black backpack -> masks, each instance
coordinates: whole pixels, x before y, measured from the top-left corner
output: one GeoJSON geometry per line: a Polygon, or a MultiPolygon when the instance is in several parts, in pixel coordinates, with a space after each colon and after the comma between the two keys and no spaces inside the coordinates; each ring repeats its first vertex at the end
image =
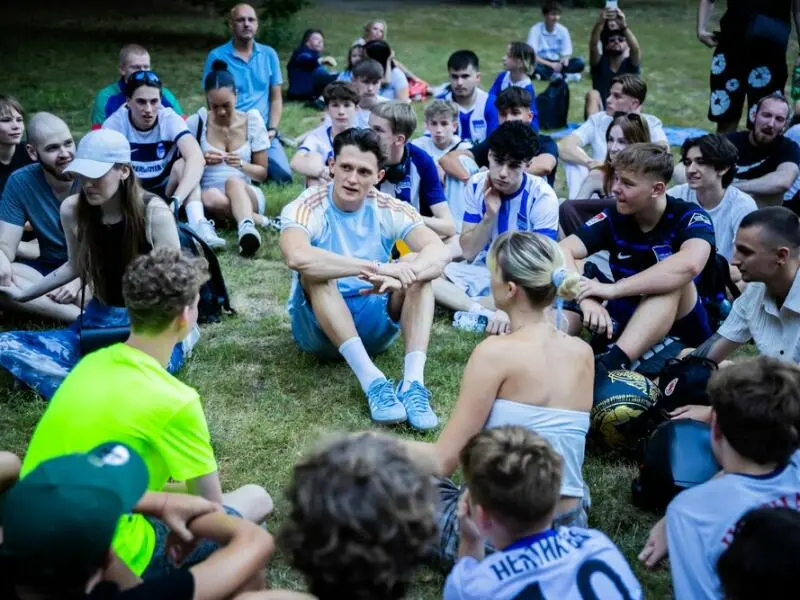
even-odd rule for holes
{"type": "Polygon", "coordinates": [[[229,295],[219,262],[213,251],[194,231],[191,227],[184,223],[178,223],[178,231],[181,247],[186,252],[197,257],[201,256],[207,260],[210,279],[200,289],[200,297],[198,307],[198,319],[200,323],[212,323],[219,322],[224,314],[233,315],[237,312],[231,307],[229,295]]]}
{"type": "Polygon", "coordinates": [[[540,129],[545,130],[561,129],[567,126],[570,96],[569,87],[563,78],[551,81],[545,91],[536,97],[536,105],[540,129]]]}

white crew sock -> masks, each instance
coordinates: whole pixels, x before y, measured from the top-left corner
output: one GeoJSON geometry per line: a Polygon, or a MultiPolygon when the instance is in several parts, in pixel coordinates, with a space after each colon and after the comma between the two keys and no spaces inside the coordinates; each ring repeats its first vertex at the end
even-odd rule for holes
{"type": "Polygon", "coordinates": [[[358,379],[363,391],[367,393],[370,385],[377,379],[386,379],[385,375],[376,366],[370,358],[366,350],[360,337],[354,337],[345,341],[338,349],[358,379]]]}
{"type": "Polygon", "coordinates": [[[421,351],[413,351],[405,354],[404,367],[404,377],[400,389],[400,393],[404,393],[414,381],[418,382],[424,386],[424,370],[426,359],[426,353],[421,351]]]}
{"type": "Polygon", "coordinates": [[[189,225],[194,228],[201,220],[205,219],[204,208],[202,202],[198,201],[192,201],[185,204],[185,209],[189,225]]]}
{"type": "Polygon", "coordinates": [[[485,307],[479,303],[473,302],[470,306],[468,312],[477,314],[485,316],[489,318],[493,317],[494,311],[485,307]]]}

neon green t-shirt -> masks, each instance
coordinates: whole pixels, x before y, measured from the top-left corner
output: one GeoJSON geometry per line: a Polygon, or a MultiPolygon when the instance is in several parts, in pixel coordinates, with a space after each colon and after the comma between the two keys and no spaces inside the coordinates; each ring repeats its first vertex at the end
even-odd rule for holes
{"type": "MultiPolygon", "coordinates": [[[[169,479],[184,481],[214,473],[217,469],[207,424],[197,392],[171,375],[152,357],[125,344],[116,344],[88,355],[70,372],[56,392],[35,430],[22,466],[22,478],[43,461],[69,453],[86,452],[103,443],[113,441],[125,443],[141,455],[149,471],[148,491],[161,491],[169,479]]],[[[141,575],[152,558],[155,542],[155,531],[144,516],[131,514],[121,518],[113,542],[114,551],[137,575],[141,575]]]]}

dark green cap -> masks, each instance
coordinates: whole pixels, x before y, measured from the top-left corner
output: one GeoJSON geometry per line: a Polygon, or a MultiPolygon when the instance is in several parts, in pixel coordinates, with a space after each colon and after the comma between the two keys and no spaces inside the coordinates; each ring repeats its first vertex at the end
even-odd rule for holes
{"type": "Polygon", "coordinates": [[[131,511],[146,492],[148,481],[148,470],[141,457],[123,443],[109,442],[85,454],[70,454],[43,462],[20,481],[5,495],[2,511],[3,540],[2,553],[10,558],[37,561],[52,567],[78,568],[102,566],[109,550],[120,517],[131,511]]]}

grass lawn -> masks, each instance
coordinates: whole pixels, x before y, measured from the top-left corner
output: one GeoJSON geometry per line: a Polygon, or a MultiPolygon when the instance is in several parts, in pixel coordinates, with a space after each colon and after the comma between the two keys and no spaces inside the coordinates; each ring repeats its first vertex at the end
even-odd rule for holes
{"type": "MultiPolygon", "coordinates": [[[[252,482],[264,485],[278,501],[270,529],[276,531],[287,509],[281,491],[288,480],[294,460],[323,430],[351,431],[371,427],[365,402],[356,381],[344,364],[321,363],[296,351],[284,309],[291,277],[279,259],[276,236],[268,235],[256,260],[241,260],[232,249],[220,256],[238,316],[204,328],[201,343],[180,377],[201,392],[225,489],[252,482]]],[[[221,18],[197,13],[135,18],[98,12],[53,14],[35,20],[9,7],[3,17],[0,54],[5,59],[2,92],[16,95],[30,113],[46,109],[64,117],[77,139],[89,130],[89,110],[95,91],[117,78],[117,52],[123,43],[138,42],[149,47],[154,68],[190,113],[202,105],[201,71],[208,50],[226,40],[221,18]]],[[[539,19],[538,9],[472,7],[459,8],[451,4],[430,8],[414,5],[381,13],[389,24],[389,39],[402,61],[431,83],[436,85],[446,79],[445,62],[450,51],[466,47],[479,53],[486,87],[501,67],[501,57],[509,40],[525,39],[529,27],[539,19]]],[[[644,71],[650,90],[646,108],[670,125],[706,127],[707,71],[711,53],[695,40],[695,3],[681,0],[659,2],[639,0],[626,11],[629,23],[643,45],[644,71]]],[[[593,496],[592,525],[608,533],[623,549],[651,597],[669,597],[670,587],[667,572],[648,573],[638,568],[635,558],[655,518],[631,507],[629,497],[635,465],[606,457],[588,456],[585,471],[593,496]]],[[[446,423],[458,392],[462,370],[478,337],[454,331],[443,313],[435,322],[426,375],[437,412],[446,423]]],[[[0,447],[22,455],[44,403],[30,392],[17,389],[6,372],[0,374],[0,447]]],[[[325,29],[327,48],[344,64],[348,46],[360,33],[361,24],[377,14],[365,10],[363,2],[351,10],[322,5],[302,12],[301,23],[325,29]]],[[[570,28],[577,53],[586,55],[587,39],[598,9],[567,11],[562,22],[570,28]]],[[[288,103],[281,123],[284,134],[294,136],[318,122],[313,111],[288,103]]],[[[421,571],[409,598],[439,598],[444,577],[430,570],[421,571]]],[[[302,582],[278,557],[271,563],[270,574],[274,586],[302,587],[302,582]]],[[[284,188],[268,187],[267,198],[273,213],[301,192],[301,184],[284,188]]],[[[390,377],[401,376],[403,346],[399,344],[377,360],[390,377]]],[[[572,85],[571,120],[580,120],[587,82],[572,85]]],[[[424,439],[407,428],[399,428],[398,434],[424,439]]],[[[233,234],[228,232],[229,243],[235,248],[233,234]]],[[[284,64],[289,52],[280,52],[284,64]]]]}

